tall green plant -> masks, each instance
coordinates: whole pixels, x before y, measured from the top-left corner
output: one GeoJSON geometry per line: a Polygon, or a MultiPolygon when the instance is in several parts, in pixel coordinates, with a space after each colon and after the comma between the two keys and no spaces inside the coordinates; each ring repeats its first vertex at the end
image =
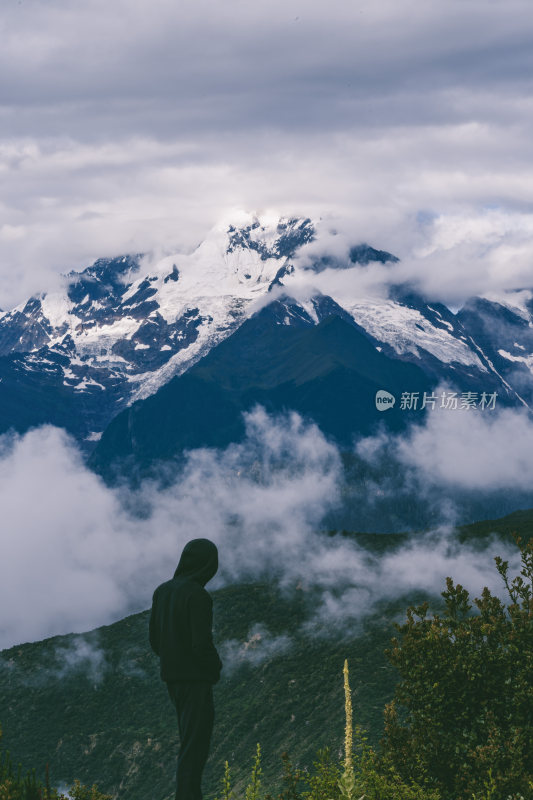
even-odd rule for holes
{"type": "Polygon", "coordinates": [[[416,607],[409,607],[405,624],[396,626],[401,636],[394,639],[387,655],[399,671],[401,679],[396,688],[394,700],[386,707],[384,748],[390,761],[404,778],[430,779],[447,800],[470,800],[474,797],[504,800],[513,795],[533,796],[533,538],[525,545],[516,537],[521,559],[521,572],[511,580],[508,562],[498,557],[494,560],[510,600],[506,604],[485,588],[480,597],[470,602],[468,591],[448,578],[443,592],[444,612],[430,615],[428,602],[416,607]]]}
{"type": "MultiPolygon", "coordinates": [[[[354,769],[353,766],[353,719],[348,663],[347,658],[344,663],[343,673],[344,679],[345,711],[345,730],[344,753],[344,768],[339,780],[339,784],[340,796],[345,800],[354,800],[356,790],[354,769]]],[[[363,800],[364,795],[358,799],[363,800]]]]}
{"type": "Polygon", "coordinates": [[[344,769],[339,781],[339,795],[346,800],[440,800],[438,792],[426,789],[414,781],[404,781],[391,764],[380,758],[373,748],[368,745],[367,736],[359,725],[353,726],[353,716],[349,678],[348,663],[345,659],[344,668],[345,716],[344,769]]]}
{"type": "Polygon", "coordinates": [[[261,784],[261,775],[262,771],[261,764],[261,753],[260,744],[257,742],[256,749],[256,753],[252,769],[251,779],[249,785],[247,786],[245,794],[246,800],[259,800],[259,792],[261,784]]]}

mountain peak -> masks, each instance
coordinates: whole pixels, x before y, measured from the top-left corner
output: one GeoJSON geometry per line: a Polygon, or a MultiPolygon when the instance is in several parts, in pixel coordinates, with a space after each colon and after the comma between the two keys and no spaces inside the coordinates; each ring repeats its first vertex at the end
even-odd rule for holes
{"type": "Polygon", "coordinates": [[[228,239],[227,253],[231,253],[239,249],[246,249],[256,251],[260,256],[262,261],[272,258],[283,258],[292,257],[297,249],[313,240],[315,233],[315,226],[309,218],[293,217],[259,217],[254,214],[242,224],[229,223],[225,231],[228,239]]]}
{"type": "MultiPolygon", "coordinates": [[[[366,334],[375,349],[397,359],[421,363],[429,374],[450,378],[461,375],[465,387],[480,378],[487,387],[491,380],[509,394],[515,379],[530,386],[533,352],[533,326],[530,315],[531,293],[525,290],[509,298],[513,313],[500,302],[496,309],[498,321],[508,325],[505,335],[499,335],[486,359],[484,353],[490,339],[485,308],[477,307],[458,319],[447,307],[426,299],[407,283],[392,287],[389,297],[361,296],[357,281],[321,283],[303,274],[308,269],[319,272],[329,267],[364,271],[368,263],[398,261],[393,255],[364,243],[348,248],[346,236],[330,257],[318,223],[307,217],[238,213],[227,217],[191,252],[175,252],[160,256],[125,255],[99,259],[82,271],[67,273],[62,290],[40,294],[8,312],[0,312],[0,376],[11,414],[14,406],[23,410],[34,393],[34,384],[40,382],[42,393],[49,392],[49,401],[40,405],[49,409],[84,408],[83,415],[73,412],[70,425],[78,437],[90,442],[124,406],[153,394],[173,377],[187,371],[232,334],[263,305],[275,301],[268,314],[277,326],[303,328],[315,325],[334,313],[366,334]],[[8,381],[13,389],[6,395],[8,381]]],[[[47,411],[49,420],[58,420],[57,411],[47,411]]],[[[0,405],[0,432],[2,428],[2,409],[0,405]]],[[[324,327],[333,330],[337,322],[324,327]]]]}
{"type": "Polygon", "coordinates": [[[378,250],[370,246],[366,243],[362,243],[355,246],[350,249],[349,256],[351,263],[365,265],[371,262],[392,263],[399,263],[399,258],[386,251],[378,250]]]}
{"type": "Polygon", "coordinates": [[[330,268],[337,269],[349,269],[356,265],[365,266],[372,262],[387,263],[395,263],[399,262],[399,258],[392,254],[386,251],[376,249],[365,242],[350,247],[347,258],[336,255],[323,254],[314,259],[310,267],[315,272],[321,272],[326,269],[330,268]]]}

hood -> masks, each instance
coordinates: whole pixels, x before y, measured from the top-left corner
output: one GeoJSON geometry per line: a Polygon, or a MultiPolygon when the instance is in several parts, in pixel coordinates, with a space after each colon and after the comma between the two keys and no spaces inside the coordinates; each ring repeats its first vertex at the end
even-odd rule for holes
{"type": "Polygon", "coordinates": [[[218,569],[218,550],[215,544],[210,540],[203,538],[190,540],[184,548],[178,565],[173,577],[190,577],[199,583],[203,586],[215,575],[218,569]]]}

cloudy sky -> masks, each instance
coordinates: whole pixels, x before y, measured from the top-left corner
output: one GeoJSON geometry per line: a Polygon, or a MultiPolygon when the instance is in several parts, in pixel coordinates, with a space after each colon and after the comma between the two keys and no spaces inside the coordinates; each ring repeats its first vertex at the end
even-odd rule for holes
{"type": "Polygon", "coordinates": [[[4,0],[0,12],[2,47],[0,53],[0,307],[11,307],[35,291],[52,287],[61,271],[85,266],[97,257],[124,252],[193,247],[219,218],[235,207],[342,219],[350,237],[392,250],[406,263],[429,259],[423,271],[453,273],[444,290],[448,297],[467,264],[474,277],[468,289],[477,290],[489,281],[498,286],[526,285],[531,272],[533,158],[531,152],[533,13],[529,0],[377,0],[304,0],[270,0],[265,4],[243,0],[113,0],[4,0]]]}
{"type": "MultiPolygon", "coordinates": [[[[530,0],[275,0],[262,3],[244,0],[2,0],[0,12],[0,308],[11,308],[36,292],[57,287],[62,272],[85,267],[97,258],[125,253],[192,249],[213,225],[236,210],[310,215],[340,232],[336,246],[366,241],[401,257],[396,274],[417,277],[428,293],[458,307],[470,293],[533,286],[533,169],[531,123],[533,108],[533,9],[530,0]]],[[[272,443],[284,442],[293,455],[292,473],[279,476],[273,468],[264,486],[232,482],[235,452],[196,454],[177,484],[155,498],[148,523],[128,516],[121,498],[86,470],[75,444],[61,430],[45,427],[14,438],[0,437],[0,505],[6,530],[13,531],[9,561],[0,559],[0,607],[8,607],[22,580],[33,589],[8,620],[0,620],[0,646],[69,630],[84,630],[147,606],[154,586],[168,575],[192,529],[203,529],[240,558],[225,561],[216,585],[275,572],[275,564],[296,565],[280,576],[289,583],[312,576],[322,595],[319,618],[327,625],[348,605],[368,611],[381,596],[372,587],[386,587],[394,595],[414,588],[435,589],[449,573],[476,591],[494,582],[493,543],[480,553],[458,554],[451,531],[454,509],[438,539],[421,538],[388,561],[373,564],[350,542],[318,539],[316,531],[342,491],[338,452],[315,430],[259,419],[238,457],[276,458],[272,443]],[[32,486],[32,503],[20,502],[32,486]],[[330,593],[333,584],[349,595],[330,593]]],[[[431,499],[434,483],[454,488],[459,477],[466,491],[508,492],[531,487],[533,425],[519,410],[498,416],[498,426],[440,417],[408,438],[363,441],[361,448],[369,459],[392,455],[423,495],[431,499]]]]}

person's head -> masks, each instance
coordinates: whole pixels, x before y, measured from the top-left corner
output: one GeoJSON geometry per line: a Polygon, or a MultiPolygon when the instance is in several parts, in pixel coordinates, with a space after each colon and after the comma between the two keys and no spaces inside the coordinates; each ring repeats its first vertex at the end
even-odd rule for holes
{"type": "Polygon", "coordinates": [[[215,544],[210,540],[203,538],[198,538],[190,541],[186,544],[182,552],[180,560],[173,577],[190,577],[199,583],[203,586],[215,575],[218,569],[218,550],[215,544]]]}

